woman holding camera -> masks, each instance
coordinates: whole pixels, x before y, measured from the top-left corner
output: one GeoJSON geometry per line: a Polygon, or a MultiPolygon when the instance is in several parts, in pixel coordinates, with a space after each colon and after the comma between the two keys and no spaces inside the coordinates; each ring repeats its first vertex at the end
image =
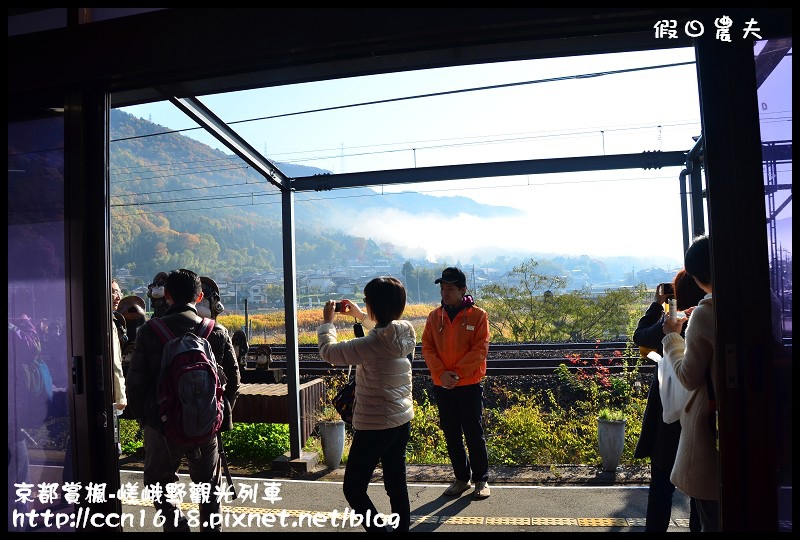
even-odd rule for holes
{"type": "Polygon", "coordinates": [[[365,517],[362,523],[367,532],[386,532],[385,524],[373,521],[377,511],[366,490],[379,461],[382,465],[384,486],[389,497],[392,514],[389,524],[397,532],[408,532],[410,525],[410,506],[406,478],[406,446],[410,437],[410,422],[413,417],[412,370],[408,355],[413,354],[416,344],[415,329],[409,321],[399,320],[406,306],[406,290],[400,281],[392,277],[379,277],[370,281],[364,288],[365,313],[354,303],[347,300],[342,301],[340,311],[365,323],[371,329],[365,337],[338,342],[335,324],[336,302],[328,300],[323,310],[324,323],[317,328],[320,357],[333,365],[356,365],[355,405],[352,424],[355,431],[349,452],[344,478],[343,491],[348,503],[355,513],[365,517]]]}

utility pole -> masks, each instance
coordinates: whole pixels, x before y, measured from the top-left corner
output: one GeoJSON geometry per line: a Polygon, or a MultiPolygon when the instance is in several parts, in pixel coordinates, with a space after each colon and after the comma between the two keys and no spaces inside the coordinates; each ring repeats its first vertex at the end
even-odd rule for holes
{"type": "Polygon", "coordinates": [[[473,262],[472,269],[472,288],[473,294],[475,291],[475,266],[473,262]]]}

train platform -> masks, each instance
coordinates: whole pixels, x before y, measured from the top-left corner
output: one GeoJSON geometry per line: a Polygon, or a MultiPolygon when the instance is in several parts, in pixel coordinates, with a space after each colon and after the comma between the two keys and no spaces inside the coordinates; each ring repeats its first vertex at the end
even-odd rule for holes
{"type": "MultiPolygon", "coordinates": [[[[648,469],[640,467],[621,467],[614,473],[601,471],[598,467],[569,466],[537,467],[493,467],[490,471],[491,496],[483,500],[474,500],[470,490],[456,498],[442,495],[452,478],[449,466],[408,466],[409,491],[412,515],[411,532],[604,532],[644,531],[647,500],[648,469]]],[[[224,532],[364,532],[350,512],[342,492],[344,466],[334,470],[319,468],[312,472],[281,471],[242,476],[232,473],[238,496],[236,500],[223,502],[221,517],[224,532]]],[[[131,521],[127,526],[123,523],[123,532],[159,531],[154,508],[150,502],[139,498],[123,499],[123,515],[131,521]]],[[[668,532],[688,532],[689,498],[676,489],[668,532]]],[[[389,503],[378,468],[368,491],[379,512],[390,513],[389,503]]],[[[121,470],[121,482],[141,485],[141,469],[129,468],[121,470]]],[[[197,505],[187,500],[180,507],[190,516],[196,517],[197,505]]],[[[190,480],[181,473],[180,481],[188,487],[190,480]]],[[[199,523],[193,522],[192,530],[199,530],[199,523]]]]}

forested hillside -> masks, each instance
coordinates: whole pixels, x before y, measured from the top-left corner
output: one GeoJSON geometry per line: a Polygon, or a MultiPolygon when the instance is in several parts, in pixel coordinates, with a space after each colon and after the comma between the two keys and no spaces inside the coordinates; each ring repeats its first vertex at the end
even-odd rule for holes
{"type": "MultiPolygon", "coordinates": [[[[112,263],[114,268],[128,268],[133,275],[150,277],[165,268],[190,267],[204,274],[235,277],[254,272],[268,272],[282,265],[280,194],[276,188],[236,157],[211,148],[179,133],[147,136],[156,133],[164,133],[168,129],[114,109],[111,115],[110,163],[112,223],[112,263]]],[[[378,245],[367,237],[352,237],[324,224],[337,221],[331,218],[374,206],[377,212],[389,210],[393,203],[390,197],[376,201],[372,189],[348,189],[346,198],[336,192],[296,193],[296,255],[298,268],[334,268],[350,260],[388,260],[399,269],[405,259],[392,244],[378,245]]],[[[445,212],[446,204],[439,198],[416,194],[403,198],[403,204],[429,212],[445,212]]],[[[514,209],[480,205],[469,199],[457,197],[459,207],[482,217],[518,212],[514,209]]],[[[305,166],[277,163],[278,167],[291,178],[329,173],[323,170],[305,166]]]]}

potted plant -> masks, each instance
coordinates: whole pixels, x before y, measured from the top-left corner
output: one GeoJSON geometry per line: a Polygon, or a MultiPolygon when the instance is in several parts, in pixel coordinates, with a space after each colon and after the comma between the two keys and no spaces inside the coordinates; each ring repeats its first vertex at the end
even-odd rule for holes
{"type": "Polygon", "coordinates": [[[625,437],[625,416],[622,410],[608,407],[600,408],[598,415],[598,443],[602,464],[603,471],[612,472],[616,470],[619,464],[624,449],[625,437]]]}
{"type": "MultiPolygon", "coordinates": [[[[561,364],[557,372],[560,379],[567,383],[582,395],[590,410],[595,410],[598,414],[598,442],[603,471],[615,471],[621,459],[625,441],[625,420],[624,409],[634,391],[633,381],[638,373],[638,366],[631,369],[625,366],[621,373],[612,373],[609,366],[611,361],[602,357],[599,353],[595,353],[593,359],[582,359],[579,354],[571,354],[566,356],[576,367],[571,371],[565,364],[561,364]]],[[[614,358],[623,354],[619,351],[613,351],[614,358]]]]}
{"type": "Polygon", "coordinates": [[[626,418],[624,412],[620,409],[612,408],[608,407],[604,407],[599,411],[598,416],[598,420],[602,420],[612,422],[625,422],[626,418]]]}
{"type": "Polygon", "coordinates": [[[334,397],[347,380],[347,376],[334,376],[326,384],[326,389],[323,394],[321,407],[317,416],[317,423],[325,465],[330,469],[337,469],[341,463],[345,445],[346,425],[339,413],[333,406],[334,397]]]}

